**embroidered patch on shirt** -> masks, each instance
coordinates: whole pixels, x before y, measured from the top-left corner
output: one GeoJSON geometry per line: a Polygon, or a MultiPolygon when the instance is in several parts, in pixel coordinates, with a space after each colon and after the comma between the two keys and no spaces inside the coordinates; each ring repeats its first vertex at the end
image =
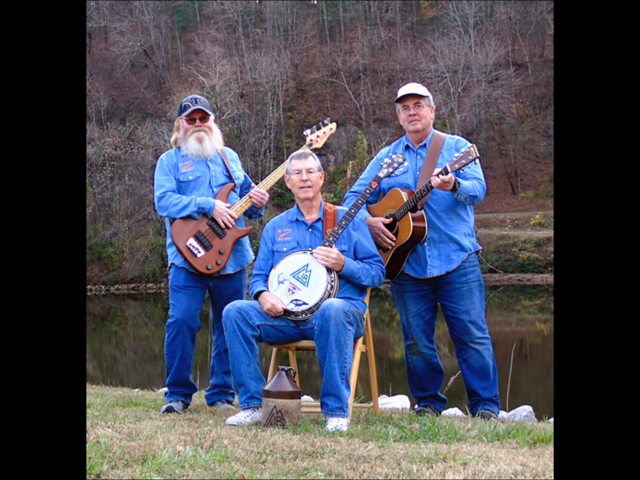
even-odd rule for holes
{"type": "Polygon", "coordinates": [[[191,160],[187,160],[189,161],[181,162],[179,164],[180,168],[182,173],[183,173],[194,170],[195,167],[191,165],[193,161],[191,160]]]}
{"type": "Polygon", "coordinates": [[[278,234],[277,241],[287,241],[292,239],[292,237],[287,237],[287,234],[291,232],[293,230],[289,228],[285,229],[278,229],[277,232],[278,234]]]}

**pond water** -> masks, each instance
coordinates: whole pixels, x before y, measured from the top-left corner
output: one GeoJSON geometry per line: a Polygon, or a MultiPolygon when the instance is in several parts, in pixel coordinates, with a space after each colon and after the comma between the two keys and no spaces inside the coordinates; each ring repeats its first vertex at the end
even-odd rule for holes
{"type": "MultiPolygon", "coordinates": [[[[501,408],[507,412],[521,405],[531,405],[539,421],[554,417],[554,339],[553,316],[554,296],[553,285],[486,286],[487,318],[498,366],[501,408]]],[[[163,387],[165,376],[164,353],[164,329],[168,308],[168,299],[165,293],[145,294],[92,295],[86,297],[86,382],[94,384],[154,390],[163,387]]],[[[373,325],[379,393],[389,395],[406,394],[415,403],[409,391],[404,362],[404,352],[398,317],[391,294],[386,288],[372,290],[370,306],[373,325]]],[[[446,408],[456,407],[466,413],[466,395],[452,344],[444,321],[440,317],[436,332],[436,341],[445,373],[442,389],[448,400],[446,408]]],[[[197,338],[192,377],[202,391],[207,388],[209,357],[211,347],[208,300],[201,312],[202,328],[197,338]]],[[[318,398],[321,378],[315,355],[302,353],[298,357],[303,394],[318,398]]],[[[364,355],[361,362],[356,400],[371,402],[368,366],[364,355]]],[[[265,375],[269,366],[270,352],[261,348],[261,363],[265,375]]],[[[286,356],[283,352],[281,364],[286,365],[286,356]]]]}

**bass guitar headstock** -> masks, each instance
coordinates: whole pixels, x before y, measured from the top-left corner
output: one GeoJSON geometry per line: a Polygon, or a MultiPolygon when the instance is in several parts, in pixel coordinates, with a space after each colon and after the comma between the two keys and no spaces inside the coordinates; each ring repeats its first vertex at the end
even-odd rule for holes
{"type": "Polygon", "coordinates": [[[324,126],[319,130],[314,126],[304,131],[303,133],[305,137],[305,145],[310,149],[314,149],[322,147],[330,135],[334,133],[337,129],[337,125],[335,122],[331,123],[329,117],[323,121],[324,126]]]}

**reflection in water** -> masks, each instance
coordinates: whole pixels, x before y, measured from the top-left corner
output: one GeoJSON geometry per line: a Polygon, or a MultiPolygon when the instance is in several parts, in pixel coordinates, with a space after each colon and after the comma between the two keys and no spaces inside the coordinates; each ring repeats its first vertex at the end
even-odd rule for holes
{"type": "MultiPolygon", "coordinates": [[[[487,288],[487,317],[495,351],[500,379],[500,397],[502,410],[511,410],[522,405],[532,406],[539,420],[553,417],[554,354],[553,327],[553,286],[493,286],[487,288]]],[[[164,386],[165,373],[164,358],[164,326],[168,309],[168,297],[164,293],[151,294],[87,296],[86,377],[89,383],[145,389],[158,389],[164,386]]],[[[372,291],[371,304],[377,371],[380,394],[394,395],[405,394],[415,403],[409,391],[405,371],[403,346],[397,315],[391,294],[382,288],[372,291]]],[[[445,323],[441,319],[436,330],[437,343],[445,373],[445,381],[442,387],[448,399],[447,408],[456,407],[466,413],[466,395],[454,351],[445,323]]],[[[202,329],[197,338],[192,377],[202,390],[207,389],[209,357],[211,347],[208,306],[206,301],[201,313],[202,329]]],[[[303,394],[318,398],[321,378],[315,355],[301,352],[298,359],[303,394]]],[[[364,355],[361,363],[356,398],[362,401],[371,401],[368,366],[364,355]]],[[[261,364],[266,375],[271,352],[261,348],[261,364]]],[[[286,354],[282,353],[281,361],[286,364],[286,354]]]]}

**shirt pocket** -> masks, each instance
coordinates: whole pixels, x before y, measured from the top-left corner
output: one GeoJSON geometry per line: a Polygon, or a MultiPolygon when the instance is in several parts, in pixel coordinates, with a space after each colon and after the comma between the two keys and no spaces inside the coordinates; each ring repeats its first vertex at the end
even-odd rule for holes
{"type": "Polygon", "coordinates": [[[274,258],[274,265],[278,262],[285,256],[300,249],[296,240],[283,240],[279,241],[277,239],[273,246],[274,258]]]}
{"type": "Polygon", "coordinates": [[[335,246],[338,251],[345,257],[352,257],[354,256],[349,254],[350,250],[350,248],[348,244],[344,243],[336,243],[335,246]]]}
{"type": "Polygon", "coordinates": [[[178,176],[178,189],[179,193],[184,195],[195,194],[199,193],[203,183],[204,179],[201,172],[197,170],[193,170],[188,172],[183,173],[178,176]]]}
{"type": "Polygon", "coordinates": [[[336,243],[335,246],[336,248],[341,254],[346,255],[346,254],[348,251],[349,247],[347,244],[341,243],[336,243]]]}

